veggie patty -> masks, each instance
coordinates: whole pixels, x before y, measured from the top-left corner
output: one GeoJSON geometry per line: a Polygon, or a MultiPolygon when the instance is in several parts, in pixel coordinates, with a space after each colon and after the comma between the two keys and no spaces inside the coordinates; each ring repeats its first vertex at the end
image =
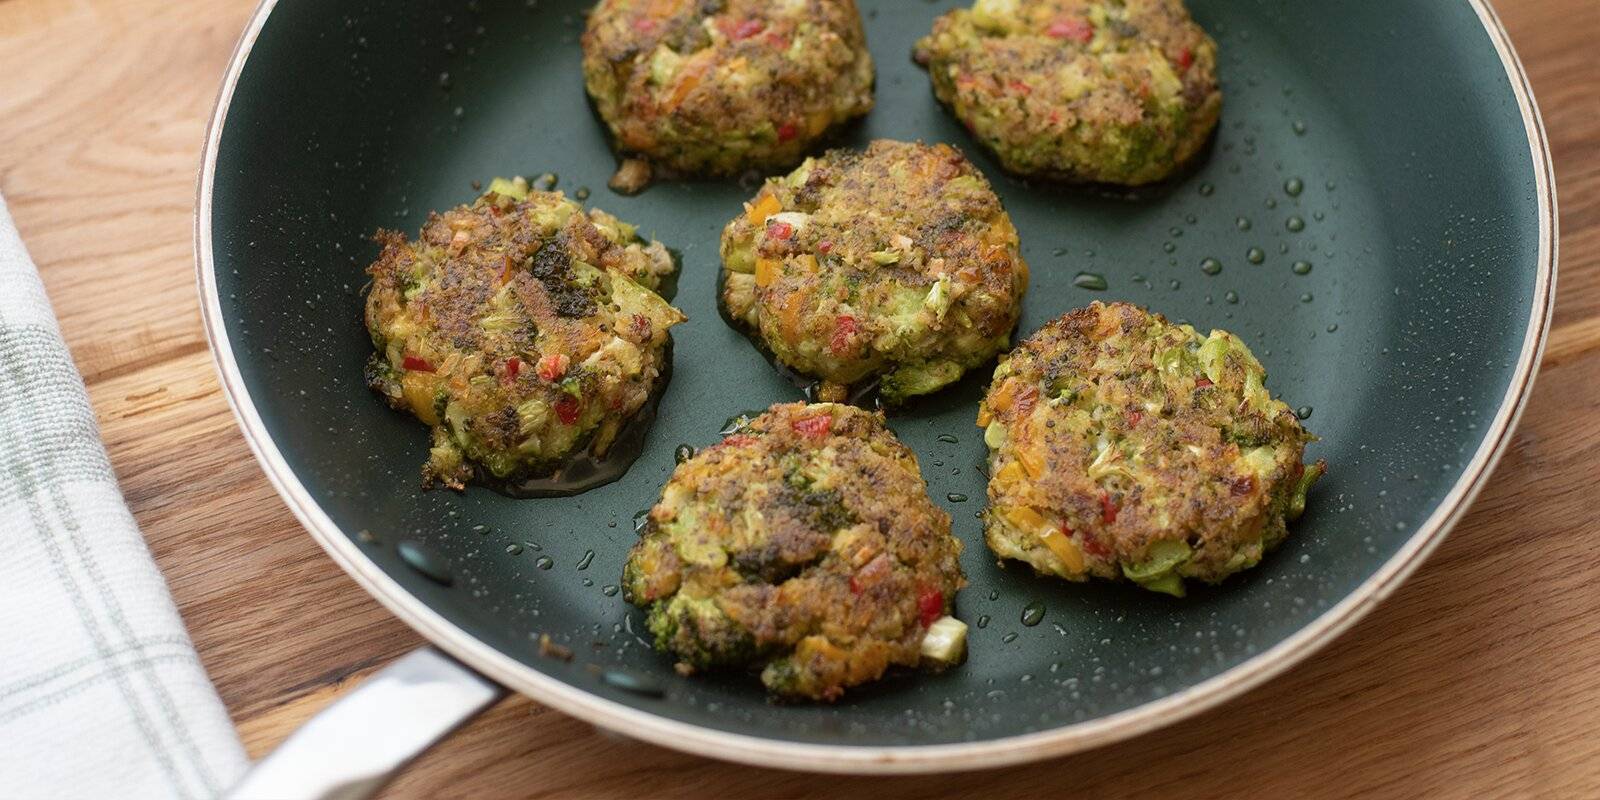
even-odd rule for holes
{"type": "Polygon", "coordinates": [[[549,474],[580,451],[603,457],[626,421],[646,403],[666,367],[670,328],[686,318],[653,290],[675,269],[664,245],[639,238],[633,227],[602,211],[584,209],[558,192],[530,191],[525,180],[496,180],[478,201],[430,216],[415,242],[392,230],[378,233],[383,253],[368,270],[372,280],[364,316],[376,350],[367,368],[368,384],[396,409],[408,411],[433,429],[433,446],[423,472],[425,487],[441,484],[458,490],[477,475],[511,479],[549,474]]]}
{"type": "Polygon", "coordinates": [[[808,160],[787,176],[772,178],[722,232],[723,307],[735,322],[757,335],[780,363],[824,382],[823,399],[842,400],[849,385],[878,379],[880,396],[891,404],[935,391],[1004,350],[1017,321],[1029,277],[1014,226],[984,176],[954,147],[878,140],[864,151],[836,150],[808,160]]]}
{"type": "Polygon", "coordinates": [[[1313,440],[1287,405],[1267,393],[1263,368],[1240,339],[1220,329],[1207,336],[1128,303],[1094,304],[1056,319],[1022,343],[999,366],[977,417],[990,450],[989,508],[985,512],[986,542],[1000,558],[1023,560],[1040,572],[1073,580],[1125,577],[1153,590],[1182,596],[1186,577],[1213,583],[1253,565],[1287,536],[1287,522],[1300,516],[1310,486],[1325,472],[1325,462],[1303,465],[1304,446],[1313,440]]]}
{"type": "Polygon", "coordinates": [[[953,628],[958,649],[966,627],[948,616],[964,579],[959,564],[960,542],[951,535],[950,518],[930,500],[914,454],[888,431],[881,416],[845,404],[778,404],[675,469],[627,562],[623,582],[625,599],[648,610],[648,626],[659,649],[676,655],[681,672],[733,667],[759,668],[762,681],[775,696],[833,701],[848,687],[879,678],[891,665],[942,667],[959,658],[948,637],[953,628]]]}
{"type": "Polygon", "coordinates": [[[935,93],[984,145],[992,149],[1006,168],[1016,173],[1079,181],[1137,185],[1164,179],[1198,152],[1218,122],[1222,99],[1216,78],[1217,44],[1192,20],[1180,0],[978,0],[971,9],[954,10],[937,19],[931,33],[916,44],[914,58],[928,68],[935,93]]]}
{"type": "Polygon", "coordinates": [[[869,112],[873,105],[874,70],[855,0],[602,0],[590,14],[583,40],[585,83],[619,150],[676,172],[725,176],[753,168],[767,169],[791,166],[832,128],[869,112]]]}

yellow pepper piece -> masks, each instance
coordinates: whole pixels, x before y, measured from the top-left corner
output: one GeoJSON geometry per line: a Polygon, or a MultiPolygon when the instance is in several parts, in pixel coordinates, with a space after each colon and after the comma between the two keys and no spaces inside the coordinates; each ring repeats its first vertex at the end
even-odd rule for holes
{"type": "Polygon", "coordinates": [[[758,258],[755,273],[756,286],[763,288],[771,284],[776,278],[779,267],[779,261],[772,259],[758,258]]]}
{"type": "Polygon", "coordinates": [[[1009,522],[1015,527],[1025,532],[1036,532],[1045,526],[1045,519],[1040,513],[1030,507],[1012,507],[1003,512],[1009,522]]]}
{"type": "Polygon", "coordinates": [[[980,428],[985,428],[989,425],[993,418],[992,413],[986,403],[980,406],[976,424],[980,428]]]}
{"type": "Polygon", "coordinates": [[[1027,449],[1019,449],[1016,454],[1018,460],[1031,478],[1038,479],[1045,473],[1045,461],[1043,457],[1037,450],[1027,449]]]}
{"type": "Polygon", "coordinates": [[[747,218],[752,225],[759,227],[763,225],[770,216],[781,211],[782,207],[781,203],[776,196],[770,193],[762,193],[747,211],[747,218]]]}
{"type": "Polygon", "coordinates": [[[438,426],[439,420],[434,409],[435,392],[438,380],[433,374],[411,371],[407,371],[401,377],[401,383],[404,396],[419,420],[430,426],[438,426]]]}
{"type": "Polygon", "coordinates": [[[1022,466],[1017,461],[1013,461],[997,472],[996,479],[1001,482],[1006,484],[1019,483],[1026,479],[1026,475],[1022,466]]]}
{"type": "Polygon", "coordinates": [[[1075,574],[1082,574],[1085,568],[1085,563],[1080,549],[1077,544],[1058,528],[1050,527],[1039,534],[1038,538],[1044,544],[1062,561],[1069,571],[1075,574]]]}

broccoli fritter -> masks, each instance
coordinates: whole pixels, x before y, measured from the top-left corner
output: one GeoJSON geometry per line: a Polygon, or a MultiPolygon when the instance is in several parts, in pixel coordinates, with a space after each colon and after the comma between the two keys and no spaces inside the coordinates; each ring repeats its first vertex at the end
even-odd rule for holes
{"type": "Polygon", "coordinates": [[[864,151],[836,150],[807,161],[789,175],[769,179],[741,215],[725,226],[721,246],[724,308],[735,323],[757,335],[780,363],[824,382],[823,399],[842,400],[848,385],[879,379],[879,395],[891,404],[938,390],[1006,348],[1018,318],[1029,275],[1012,222],[986,180],[958,150],[949,146],[878,140],[864,151]]]}
{"type": "Polygon", "coordinates": [[[641,239],[631,226],[600,210],[586,210],[557,192],[530,191],[526,182],[498,180],[474,203],[431,215],[415,242],[392,230],[378,233],[383,252],[372,267],[365,317],[376,351],[367,368],[368,384],[396,409],[410,412],[433,429],[433,446],[423,472],[425,487],[441,484],[458,490],[475,477],[514,479],[549,474],[580,451],[602,457],[626,421],[645,404],[666,366],[670,329],[685,317],[653,291],[676,267],[662,244],[641,239]]]}
{"type": "Polygon", "coordinates": [[[1185,577],[1213,583],[1253,565],[1287,536],[1286,522],[1300,516],[1309,486],[1325,471],[1325,463],[1302,464],[1305,445],[1314,439],[1285,404],[1267,394],[1264,369],[1238,337],[1218,329],[1207,336],[1128,303],[1095,303],[1056,319],[1022,343],[999,366],[977,417],[990,450],[989,508],[985,512],[986,540],[997,556],[1029,562],[1038,572],[1077,581],[1090,577],[1128,578],[1152,590],[1183,596],[1185,577]]]}
{"type": "Polygon", "coordinates": [[[745,667],[760,669],[762,682],[777,696],[833,701],[848,687],[879,678],[891,666],[917,666],[930,626],[943,623],[964,580],[959,564],[960,542],[951,535],[950,518],[930,501],[914,454],[885,427],[881,416],[842,404],[779,404],[676,468],[626,564],[623,583],[626,600],[648,610],[648,626],[659,649],[676,655],[681,671],[745,667]]]}
{"type": "Polygon", "coordinates": [[[791,166],[833,128],[869,112],[873,105],[874,69],[854,0],[602,0],[591,13],[582,40],[586,86],[619,151],[681,174],[732,175],[753,168],[767,169],[791,166]]]}
{"type": "Polygon", "coordinates": [[[929,35],[917,43],[913,57],[928,68],[936,95],[1011,172],[1066,180],[1139,185],[1166,178],[1199,151],[1218,122],[1222,99],[1216,76],[1217,45],[1190,17],[1181,0],[977,0],[973,7],[941,15],[929,35]]]}

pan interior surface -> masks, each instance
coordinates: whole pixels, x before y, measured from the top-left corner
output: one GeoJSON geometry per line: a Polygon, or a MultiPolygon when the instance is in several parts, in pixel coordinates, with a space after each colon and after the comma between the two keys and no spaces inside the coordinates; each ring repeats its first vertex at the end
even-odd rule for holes
{"type": "Polygon", "coordinates": [[[973,417],[990,369],[888,418],[891,426],[918,454],[933,497],[951,513],[970,582],[956,608],[971,628],[968,663],[938,676],[900,675],[848,693],[838,705],[772,705],[749,675],[680,677],[648,644],[641,617],[617,591],[637,512],[649,508],[674,465],[674,446],[713,444],[725,418],[799,396],[715,310],[718,232],[754,189],[734,182],[661,183],[632,198],[605,189],[616,162],[584,95],[578,61],[585,2],[386,3],[280,0],[265,23],[235,86],[217,148],[210,225],[220,315],[250,402],[299,483],[351,541],[407,592],[480,641],[586,693],[703,728],[785,741],[862,746],[954,744],[1039,732],[1119,713],[1200,684],[1281,643],[1350,595],[1409,542],[1463,479],[1514,381],[1536,298],[1540,225],[1535,166],[1515,93],[1492,41],[1469,3],[1349,2],[1327,7],[1283,2],[1193,0],[1192,12],[1219,41],[1225,108],[1215,143],[1189,175],[1137,194],[1032,184],[1007,175],[936,102],[909,50],[950,2],[862,2],[878,72],[877,109],[841,139],[852,146],[880,137],[954,143],[987,174],[1016,222],[1034,276],[1018,335],[1091,300],[1126,299],[1204,329],[1221,326],[1242,336],[1269,370],[1269,383],[1322,439],[1307,452],[1331,465],[1286,544],[1254,569],[1179,600],[1124,586],[1040,580],[1021,565],[998,566],[981,539],[985,450],[973,417]],[[674,374],[642,457],[622,480],[575,497],[516,501],[486,490],[419,492],[428,431],[384,406],[363,386],[362,292],[379,227],[414,234],[429,212],[472,200],[474,180],[545,173],[683,254],[674,374]],[[571,661],[540,655],[541,636],[573,652],[571,661]],[[1104,277],[1106,291],[1079,288],[1081,273],[1104,277]],[[1021,622],[1030,604],[1045,606],[1041,623],[1021,622]]]}

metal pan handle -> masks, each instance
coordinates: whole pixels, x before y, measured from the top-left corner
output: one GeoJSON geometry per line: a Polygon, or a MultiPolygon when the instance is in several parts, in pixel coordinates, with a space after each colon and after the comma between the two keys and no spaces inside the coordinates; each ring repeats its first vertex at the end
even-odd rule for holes
{"type": "Polygon", "coordinates": [[[229,800],[356,800],[373,795],[405,765],[451,731],[507,695],[504,688],[434,648],[425,646],[396,661],[313,717],[247,773],[225,796],[229,800]]]}

